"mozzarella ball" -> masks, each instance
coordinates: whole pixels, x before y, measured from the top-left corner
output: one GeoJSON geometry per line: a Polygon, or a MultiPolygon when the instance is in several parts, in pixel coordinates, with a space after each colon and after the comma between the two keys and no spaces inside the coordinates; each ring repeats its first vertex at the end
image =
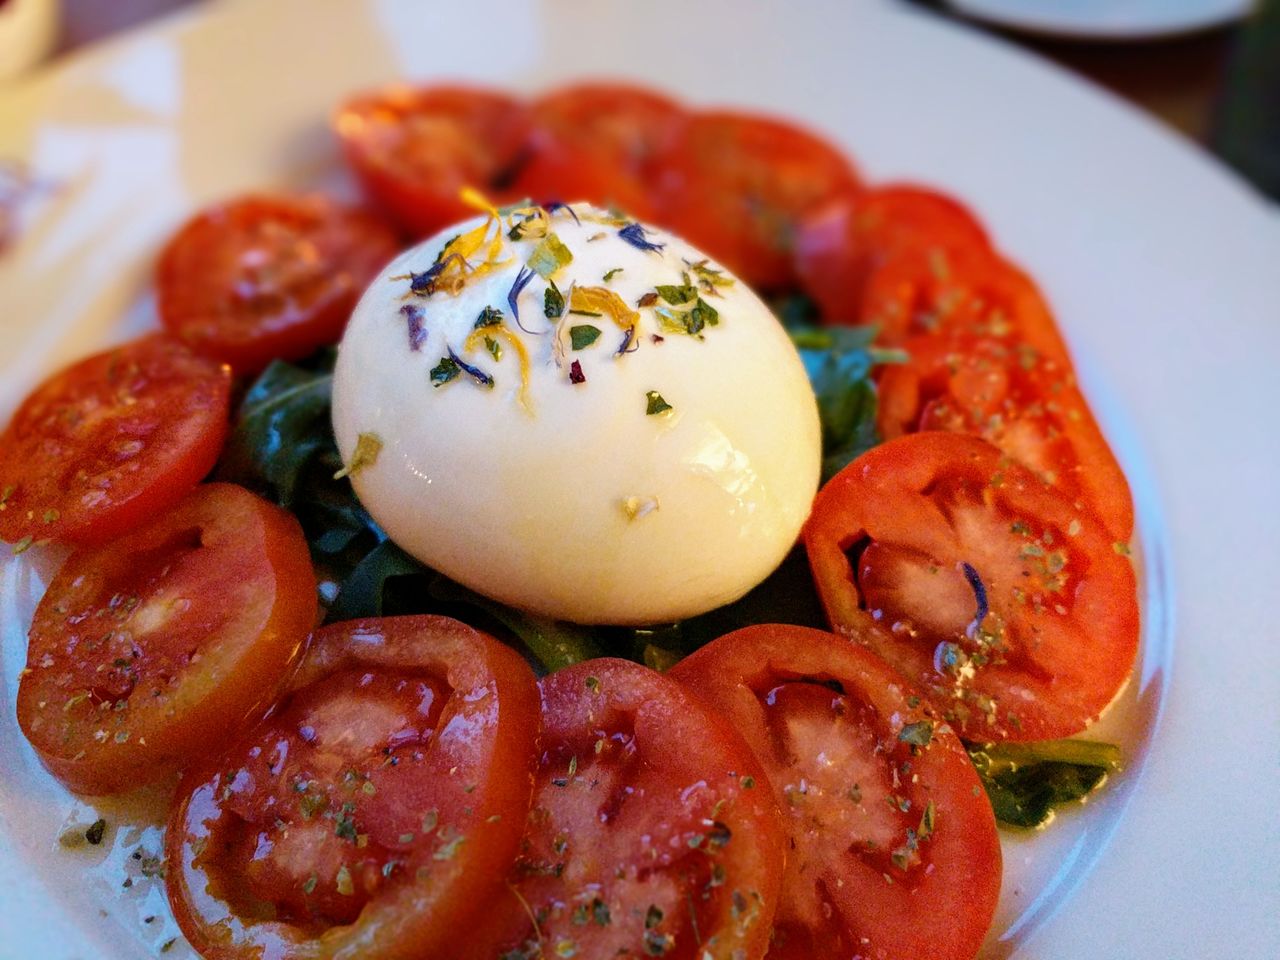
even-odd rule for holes
{"type": "Polygon", "coordinates": [[[810,508],[820,474],[820,428],[815,398],[799,358],[781,324],[754,293],[682,240],[581,203],[572,206],[484,215],[437,235],[402,254],[373,281],[354,311],[339,349],[333,384],[333,428],[358,498],[395,543],[423,563],[483,595],[537,615],[589,624],[644,625],[685,619],[737,599],[773,571],[793,545],[810,508]]]}

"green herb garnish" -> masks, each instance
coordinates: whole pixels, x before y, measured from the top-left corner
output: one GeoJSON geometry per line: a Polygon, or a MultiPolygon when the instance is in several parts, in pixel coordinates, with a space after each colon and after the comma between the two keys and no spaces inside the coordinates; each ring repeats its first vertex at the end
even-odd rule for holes
{"type": "Polygon", "coordinates": [[[658,391],[651,390],[646,392],[646,415],[657,415],[673,409],[672,405],[667,402],[658,391]]]}
{"type": "Polygon", "coordinates": [[[576,351],[582,350],[596,341],[601,334],[600,328],[587,324],[571,326],[569,331],[572,349],[576,351]]]}
{"type": "Polygon", "coordinates": [[[563,244],[555,233],[547,233],[532,251],[527,262],[527,266],[542,277],[549,280],[557,271],[566,266],[574,259],[571,251],[563,244]]]}

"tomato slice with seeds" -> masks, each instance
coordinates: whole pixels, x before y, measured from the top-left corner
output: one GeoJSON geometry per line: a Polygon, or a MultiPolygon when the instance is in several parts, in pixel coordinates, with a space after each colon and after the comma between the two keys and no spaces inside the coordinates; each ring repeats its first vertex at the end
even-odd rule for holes
{"type": "Polygon", "coordinates": [[[782,900],[775,923],[770,960],[876,957],[880,960],[965,960],[974,956],[983,940],[1000,893],[1001,855],[993,813],[962,744],[888,664],[860,646],[833,634],[794,625],[756,625],[727,634],[693,653],[669,672],[740,730],[763,767],[782,808],[790,836],[782,900]]]}
{"type": "Polygon", "coordinates": [[[983,437],[1096,515],[1116,541],[1128,541],[1133,529],[1133,504],[1127,481],[1076,383],[1071,365],[1046,357],[1019,342],[1015,333],[999,336],[992,332],[984,336],[918,336],[906,343],[907,362],[885,366],[879,374],[877,422],[882,438],[891,439],[915,430],[948,430],[983,437]]]}
{"type": "Polygon", "coordinates": [[[528,159],[516,180],[516,192],[540,202],[586,200],[602,206],[617,207],[637,219],[648,220],[654,216],[650,194],[654,157],[685,115],[678,103],[652,91],[620,84],[588,83],[564,87],[534,101],[529,109],[532,117],[528,159]]]}
{"type": "Polygon", "coordinates": [[[737,735],[672,679],[628,661],[605,659],[584,662],[543,678],[543,752],[524,840],[505,894],[491,905],[480,942],[463,956],[488,959],[523,957],[665,957],[671,960],[698,960],[705,956],[753,960],[764,955],[779,891],[783,838],[778,811],[750,751],[737,735]]]}
{"type": "Polygon", "coordinates": [[[37,608],[29,637],[28,662],[18,688],[17,711],[20,727],[50,771],[73,790],[97,795],[126,790],[169,776],[206,749],[209,742],[258,718],[279,689],[314,623],[317,606],[315,581],[303,532],[292,515],[238,487],[223,483],[199,486],[177,505],[137,530],[106,545],[74,552],[57,573],[37,608]]]}
{"type": "Polygon", "coordinates": [[[0,438],[0,538],[13,543],[47,539],[82,544],[99,543],[122,534],[176,503],[211,470],[219,454],[228,429],[230,373],[224,366],[197,356],[172,338],[156,335],[133,341],[81,361],[53,375],[27,397],[0,438]]]}
{"type": "Polygon", "coordinates": [[[895,257],[914,251],[935,255],[990,251],[990,241],[983,226],[969,210],[951,197],[931,189],[910,184],[893,184],[842,193],[802,220],[795,243],[796,272],[802,289],[817,303],[826,322],[856,323],[868,279],[879,267],[895,257]]]}
{"type": "Polygon", "coordinates": [[[887,442],[858,458],[820,490],[803,535],[817,587],[831,625],[879,653],[922,690],[965,739],[980,741],[1052,739],[1080,732],[1096,718],[1126,682],[1136,653],[1139,627],[1134,569],[1098,519],[982,439],[950,433],[919,433],[887,442]]]}
{"type": "Polygon", "coordinates": [[[399,243],[387,226],[366,213],[337,205],[322,197],[248,196],[209,208],[188,221],[167,244],[160,257],[156,275],[158,308],[164,326],[199,352],[230,364],[239,373],[256,373],[274,359],[295,360],[339,339],[352,309],[370,280],[397,252],[399,243]]]}
{"type": "Polygon", "coordinates": [[[457,86],[414,87],[397,86],[351,98],[340,107],[333,120],[347,159],[367,195],[410,235],[419,239],[475,214],[458,197],[463,187],[473,187],[500,203],[518,199],[511,186],[523,162],[528,142],[529,118],[526,106],[507,95],[483,89],[457,86]]]}
{"type": "Polygon", "coordinates": [[[185,936],[209,960],[336,957],[387,958],[452,956],[460,936],[486,913],[513,861],[529,804],[538,724],[537,686],[528,665],[510,648],[456,620],[426,615],[345,622],[318,630],[295,678],[270,718],[213,762],[186,776],[167,833],[170,902],[185,936]]]}
{"type": "Polygon", "coordinates": [[[779,120],[725,112],[692,114],[668,140],[668,144],[655,160],[657,214],[661,223],[711,255],[754,286],[768,291],[785,289],[794,282],[792,251],[800,221],[828,200],[858,186],[856,171],[840,151],[814,134],[779,120]]]}

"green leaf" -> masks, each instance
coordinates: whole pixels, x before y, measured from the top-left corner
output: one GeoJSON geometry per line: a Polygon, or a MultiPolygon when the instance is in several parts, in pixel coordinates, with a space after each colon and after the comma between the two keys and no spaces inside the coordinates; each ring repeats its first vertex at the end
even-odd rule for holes
{"type": "Polygon", "coordinates": [[[1039,742],[969,745],[969,753],[990,800],[997,819],[1006,824],[1027,828],[1039,827],[1051,819],[1056,807],[1081,800],[1102,784],[1109,773],[1120,768],[1120,751],[1115,745],[1085,740],[1060,740],[1039,742]]]}
{"type": "Polygon", "coordinates": [[[329,372],[310,370],[275,360],[255,381],[242,402],[216,474],[216,479],[245,486],[287,508],[292,508],[296,497],[299,478],[315,456],[333,443],[329,422],[330,396],[332,376],[329,372]]]}
{"type": "Polygon", "coordinates": [[[824,483],[854,459],[881,441],[876,425],[877,397],[871,375],[873,368],[880,363],[899,362],[905,357],[900,352],[879,350],[871,346],[877,331],[871,327],[819,327],[795,326],[790,332],[809,377],[817,400],[822,430],[823,450],[822,479],[824,483]]]}
{"type": "Polygon", "coordinates": [[[697,297],[697,289],[691,285],[657,285],[655,289],[661,299],[670,305],[683,305],[694,301],[697,297]]]}
{"type": "Polygon", "coordinates": [[[466,604],[484,611],[508,629],[522,642],[537,661],[549,672],[604,655],[596,632],[590,628],[543,618],[519,611],[480,595],[439,575],[431,584],[431,593],[435,598],[452,603],[466,604]]]}
{"type": "Polygon", "coordinates": [[[673,409],[672,405],[665,400],[657,391],[650,390],[646,392],[646,415],[657,415],[673,409]]]}
{"type": "Polygon", "coordinates": [[[572,349],[576,351],[581,350],[595,342],[601,334],[600,328],[589,324],[571,326],[569,331],[572,349]]]}
{"type": "Polygon", "coordinates": [[[336,599],[330,607],[328,620],[336,621],[384,615],[386,595],[390,581],[395,578],[409,576],[430,576],[431,572],[389,540],[383,540],[363,557],[341,584],[336,599]]]}
{"type": "Polygon", "coordinates": [[[555,233],[548,233],[532,251],[526,265],[545,279],[549,279],[560,269],[572,262],[574,256],[555,233]]]}

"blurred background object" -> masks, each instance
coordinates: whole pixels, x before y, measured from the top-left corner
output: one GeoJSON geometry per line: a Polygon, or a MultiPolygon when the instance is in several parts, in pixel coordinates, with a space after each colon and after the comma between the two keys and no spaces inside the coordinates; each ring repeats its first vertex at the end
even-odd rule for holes
{"type": "Polygon", "coordinates": [[[58,16],[59,0],[0,0],[0,83],[25,71],[45,58],[53,48],[58,36],[58,16]]]}
{"type": "MultiPolygon", "coordinates": [[[[1218,155],[1273,198],[1280,201],[1280,0],[894,0],[901,5],[993,33],[1111,91],[1218,155]]],[[[193,0],[0,0],[0,84],[52,53],[55,58],[118,31],[197,4],[193,0]]]]}

